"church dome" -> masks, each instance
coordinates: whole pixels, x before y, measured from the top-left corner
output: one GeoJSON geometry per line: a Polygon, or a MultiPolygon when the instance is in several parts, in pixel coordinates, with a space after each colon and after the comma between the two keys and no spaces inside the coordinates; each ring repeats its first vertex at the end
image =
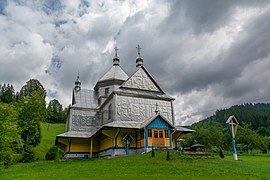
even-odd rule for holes
{"type": "Polygon", "coordinates": [[[127,80],[129,76],[125,73],[119,65],[115,65],[113,66],[100,78],[98,82],[106,81],[111,80],[123,80],[123,81],[127,80]]]}
{"type": "Polygon", "coordinates": [[[113,85],[120,85],[130,77],[123,71],[123,70],[119,64],[120,64],[120,60],[117,54],[117,47],[115,47],[115,56],[113,59],[113,65],[98,81],[94,89],[97,90],[100,88],[98,87],[103,87],[113,85]]]}

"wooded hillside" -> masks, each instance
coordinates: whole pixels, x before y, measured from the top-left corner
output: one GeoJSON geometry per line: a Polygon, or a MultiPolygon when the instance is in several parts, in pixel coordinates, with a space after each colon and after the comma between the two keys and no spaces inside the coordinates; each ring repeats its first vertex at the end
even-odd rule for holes
{"type": "Polygon", "coordinates": [[[232,106],[231,108],[227,109],[217,110],[215,114],[215,115],[212,116],[207,118],[206,119],[192,125],[192,127],[195,127],[203,125],[207,121],[212,121],[220,123],[221,125],[225,127],[225,123],[229,116],[234,115],[237,119],[239,123],[240,126],[244,126],[246,125],[250,126],[251,129],[256,131],[259,134],[263,136],[270,136],[270,104],[268,103],[256,103],[258,104],[246,103],[248,104],[238,105],[232,106]]]}

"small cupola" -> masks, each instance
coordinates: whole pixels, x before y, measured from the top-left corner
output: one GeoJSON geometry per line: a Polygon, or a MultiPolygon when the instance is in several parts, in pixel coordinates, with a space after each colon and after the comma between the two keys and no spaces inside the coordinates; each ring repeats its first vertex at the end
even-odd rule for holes
{"type": "Polygon", "coordinates": [[[114,49],[115,49],[115,55],[113,59],[113,66],[119,66],[120,60],[118,56],[118,49],[116,45],[114,49]]]}
{"type": "Polygon", "coordinates": [[[141,48],[139,45],[135,48],[137,48],[137,56],[136,63],[136,67],[139,67],[143,65],[143,59],[140,52],[141,48]]]}
{"type": "Polygon", "coordinates": [[[73,88],[77,91],[80,91],[81,89],[81,83],[79,79],[79,71],[77,77],[77,78],[75,82],[75,88],[73,88]]]}

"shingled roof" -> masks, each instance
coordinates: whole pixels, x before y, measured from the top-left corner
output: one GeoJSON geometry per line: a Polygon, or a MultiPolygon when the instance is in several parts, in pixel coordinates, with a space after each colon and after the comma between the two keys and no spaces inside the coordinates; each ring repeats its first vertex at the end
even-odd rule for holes
{"type": "Polygon", "coordinates": [[[113,66],[100,78],[98,82],[110,80],[123,80],[123,81],[127,80],[129,76],[127,75],[119,65],[115,65],[113,66]]]}

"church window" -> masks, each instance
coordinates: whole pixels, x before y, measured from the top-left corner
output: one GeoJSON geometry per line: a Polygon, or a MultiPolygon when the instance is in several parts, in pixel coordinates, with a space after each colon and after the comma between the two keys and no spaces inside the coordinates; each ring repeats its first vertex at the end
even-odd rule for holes
{"type": "Polygon", "coordinates": [[[158,138],[158,131],[154,131],[154,138],[158,138]]]}
{"type": "Polygon", "coordinates": [[[159,131],[159,138],[163,138],[163,131],[159,131]]]}
{"type": "Polygon", "coordinates": [[[109,93],[109,88],[105,88],[105,95],[108,95],[109,93]]]}
{"type": "Polygon", "coordinates": [[[168,134],[168,130],[165,130],[165,138],[169,138],[168,134]]]}
{"type": "Polygon", "coordinates": [[[108,119],[111,119],[112,113],[112,104],[110,104],[108,108],[108,119]]]}
{"type": "Polygon", "coordinates": [[[152,129],[148,129],[148,137],[152,137],[152,129]]]}

